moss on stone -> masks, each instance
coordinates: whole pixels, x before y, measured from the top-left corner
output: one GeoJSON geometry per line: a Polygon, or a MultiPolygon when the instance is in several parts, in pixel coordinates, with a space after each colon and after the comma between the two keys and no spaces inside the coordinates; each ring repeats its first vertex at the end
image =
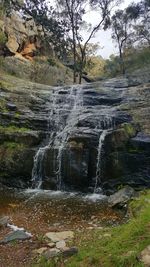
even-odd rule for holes
{"type": "Polygon", "coordinates": [[[11,164],[15,164],[14,163],[16,159],[16,155],[24,150],[27,147],[23,144],[16,143],[14,142],[4,142],[4,143],[0,145],[0,163],[6,167],[10,168],[11,164]]]}
{"type": "Polygon", "coordinates": [[[7,91],[11,86],[12,85],[8,82],[1,80],[0,83],[0,88],[5,91],[7,91]]]}
{"type": "Polygon", "coordinates": [[[123,129],[124,129],[126,134],[130,137],[134,137],[135,136],[137,131],[135,125],[134,125],[130,123],[124,123],[123,125],[123,129]]]}
{"type": "Polygon", "coordinates": [[[4,99],[0,99],[0,111],[4,112],[7,111],[6,104],[6,100],[4,99]]]}

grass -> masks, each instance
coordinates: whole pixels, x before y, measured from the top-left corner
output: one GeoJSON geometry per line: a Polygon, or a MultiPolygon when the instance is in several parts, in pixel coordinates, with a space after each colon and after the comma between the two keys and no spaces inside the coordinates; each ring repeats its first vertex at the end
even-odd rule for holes
{"type": "Polygon", "coordinates": [[[60,259],[57,263],[55,258],[53,261],[45,261],[45,259],[41,258],[36,266],[41,267],[84,267],[140,267],[144,266],[138,259],[139,254],[144,248],[150,244],[150,190],[145,192],[137,199],[132,201],[129,206],[129,211],[131,216],[129,221],[125,224],[116,227],[106,228],[102,230],[85,230],[85,232],[76,235],[76,239],[75,241],[76,245],[79,249],[79,253],[75,256],[66,261],[60,259]],[[106,232],[108,235],[104,235],[106,232]]]}
{"type": "Polygon", "coordinates": [[[15,142],[13,142],[7,141],[9,142],[4,142],[2,145],[2,146],[4,149],[15,150],[13,149],[18,150],[16,149],[20,150],[24,148],[26,146],[24,144],[20,144],[15,142]]]}
{"type": "Polygon", "coordinates": [[[6,126],[8,127],[2,126],[0,126],[0,133],[10,134],[9,133],[11,134],[12,133],[24,133],[30,131],[30,129],[23,127],[18,127],[11,125],[13,126],[6,126]]]}
{"type": "Polygon", "coordinates": [[[129,208],[132,214],[132,217],[127,224],[122,225],[114,228],[111,228],[107,231],[111,234],[111,238],[103,238],[99,240],[98,237],[102,234],[102,231],[95,231],[94,234],[92,232],[91,239],[87,242],[81,241],[81,250],[78,256],[73,258],[66,266],[70,267],[81,266],[89,266],[118,267],[129,267],[134,266],[138,267],[143,266],[139,261],[138,263],[137,257],[142,250],[148,245],[150,244],[150,232],[149,228],[150,224],[150,210],[149,206],[150,196],[150,191],[145,194],[139,199],[131,203],[129,208]],[[90,263],[94,261],[94,266],[90,263]]]}

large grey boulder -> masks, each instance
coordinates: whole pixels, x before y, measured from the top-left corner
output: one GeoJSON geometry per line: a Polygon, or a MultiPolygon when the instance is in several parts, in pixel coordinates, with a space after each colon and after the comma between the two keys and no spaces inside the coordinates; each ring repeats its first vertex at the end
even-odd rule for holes
{"type": "Polygon", "coordinates": [[[108,200],[108,202],[109,206],[113,207],[117,205],[121,205],[122,206],[126,204],[135,194],[135,192],[133,188],[128,186],[125,186],[125,187],[109,197],[108,200]]]}

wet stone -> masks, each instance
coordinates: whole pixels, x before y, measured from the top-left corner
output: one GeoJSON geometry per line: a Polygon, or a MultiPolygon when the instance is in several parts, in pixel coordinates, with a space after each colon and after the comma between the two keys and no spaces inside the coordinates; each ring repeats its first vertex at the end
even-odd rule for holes
{"type": "Polygon", "coordinates": [[[16,111],[17,109],[16,105],[12,103],[7,103],[6,105],[8,110],[9,109],[11,111],[16,111]]]}
{"type": "Polygon", "coordinates": [[[32,237],[30,235],[23,231],[17,230],[19,231],[15,231],[9,234],[2,240],[0,240],[0,244],[4,244],[8,243],[12,241],[19,240],[23,240],[21,241],[29,239],[32,237]]]}

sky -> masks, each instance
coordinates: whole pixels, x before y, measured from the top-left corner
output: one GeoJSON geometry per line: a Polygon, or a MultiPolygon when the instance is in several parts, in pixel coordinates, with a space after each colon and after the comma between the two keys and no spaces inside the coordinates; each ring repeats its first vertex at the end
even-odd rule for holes
{"type": "MultiPolygon", "coordinates": [[[[102,56],[103,58],[107,59],[112,54],[117,54],[118,52],[116,45],[112,40],[111,37],[111,30],[106,30],[108,31],[99,31],[95,36],[95,38],[92,38],[91,42],[94,43],[98,42],[101,48],[99,49],[98,54],[102,56]]],[[[98,21],[98,13],[95,11],[91,11],[93,12],[89,12],[86,14],[84,19],[88,22],[92,23],[92,25],[95,25],[98,21]]],[[[127,6],[133,2],[133,0],[124,0],[122,4],[116,8],[123,9],[127,7],[127,6]]],[[[134,2],[139,2],[139,0],[134,0],[134,2]]],[[[86,36],[83,37],[86,39],[86,36]]]]}

